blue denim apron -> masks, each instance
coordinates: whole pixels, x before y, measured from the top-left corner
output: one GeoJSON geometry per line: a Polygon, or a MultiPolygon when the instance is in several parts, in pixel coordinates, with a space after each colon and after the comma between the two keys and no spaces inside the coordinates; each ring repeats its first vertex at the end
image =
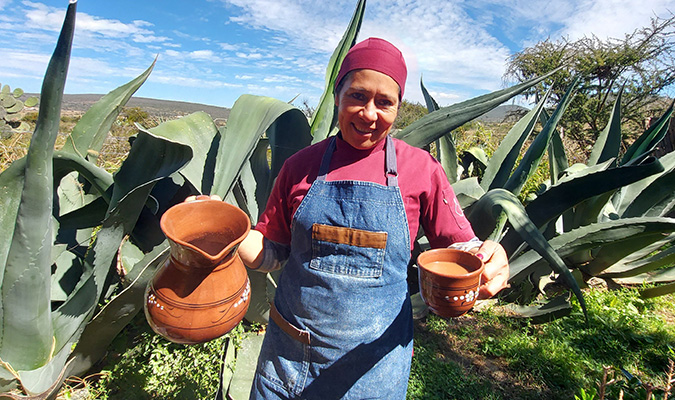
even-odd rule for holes
{"type": "Polygon", "coordinates": [[[412,355],[413,324],[411,307],[406,279],[410,252],[409,228],[402,198],[397,182],[396,157],[393,141],[388,135],[385,150],[387,186],[361,181],[325,181],[336,144],[333,136],[324,155],[318,176],[294,215],[291,228],[292,236],[290,257],[279,279],[274,307],[285,321],[299,334],[293,337],[271,319],[265,336],[250,399],[405,399],[412,355]],[[298,336],[306,338],[306,342],[298,341],[298,336]]]}

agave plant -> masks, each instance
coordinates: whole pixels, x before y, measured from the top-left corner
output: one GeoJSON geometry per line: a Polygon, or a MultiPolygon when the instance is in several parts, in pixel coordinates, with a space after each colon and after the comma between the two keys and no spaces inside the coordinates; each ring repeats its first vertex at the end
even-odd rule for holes
{"type": "MultiPolygon", "coordinates": [[[[622,158],[618,159],[621,136],[620,93],[616,100],[611,117],[597,141],[587,165],[568,165],[563,146],[555,128],[574,90],[574,82],[552,115],[548,116],[544,107],[548,94],[509,131],[489,161],[485,163],[485,171],[479,183],[478,178],[459,179],[457,156],[452,137],[448,132],[436,143],[439,154],[462,205],[468,209],[467,214],[481,237],[499,238],[507,220],[498,212],[498,224],[486,223],[485,212],[495,206],[504,213],[514,213],[507,218],[513,229],[507,232],[502,241],[510,257],[511,269],[510,283],[515,287],[506,299],[526,301],[542,291],[547,283],[561,281],[571,288],[584,307],[579,287],[585,281],[578,272],[583,272],[585,277],[598,276],[634,284],[672,282],[654,289],[644,290],[645,295],[663,294],[673,290],[673,268],[662,269],[673,264],[672,250],[655,251],[672,244],[673,220],[664,217],[673,211],[675,197],[667,185],[674,175],[671,154],[656,160],[648,156],[665,134],[672,112],[672,105],[628,150],[622,158]],[[541,161],[545,151],[549,152],[551,181],[541,193],[523,209],[516,197],[541,161]],[[516,162],[524,144],[539,120],[543,126],[517,166],[516,162]]],[[[543,305],[527,307],[512,305],[515,310],[530,317],[545,318],[566,314],[571,308],[567,297],[558,297],[543,305]]],[[[422,84],[428,108],[432,113],[439,109],[422,84]]]]}
{"type": "MultiPolygon", "coordinates": [[[[40,113],[28,154],[0,174],[1,201],[5,212],[0,218],[0,275],[2,279],[0,313],[0,392],[20,388],[27,394],[46,396],[56,392],[64,375],[84,373],[105,354],[106,347],[142,308],[145,286],[168,253],[168,246],[157,224],[164,210],[191,194],[217,194],[245,210],[254,222],[264,208],[273,182],[283,162],[293,153],[335,132],[336,122],[332,90],[343,57],[356,40],[365,9],[366,0],[361,0],[343,37],[330,60],[326,76],[326,87],[314,119],[309,122],[300,110],[282,101],[266,97],[244,95],[234,104],[226,127],[218,128],[206,113],[197,113],[147,129],[140,126],[128,156],[114,175],[96,166],[95,159],[118,112],[151,73],[152,66],[134,80],[103,97],[80,120],[61,151],[53,151],[75,20],[75,2],[69,6],[61,35],[48,70],[41,95],[40,113]],[[271,154],[271,165],[267,160],[268,150],[271,154]]],[[[523,168],[508,178],[502,173],[488,168],[492,183],[469,180],[456,182],[460,197],[471,210],[469,215],[475,226],[485,227],[482,237],[498,237],[504,222],[504,214],[527,242],[547,259],[581,297],[568,269],[513,196],[544,154],[563,108],[554,113],[523,168]]],[[[433,112],[395,135],[421,148],[437,140],[444,141],[448,156],[441,159],[451,171],[454,167],[447,133],[545,79],[549,75],[433,112]]],[[[235,346],[229,346],[224,358],[240,360],[235,374],[224,372],[222,392],[236,399],[246,392],[261,339],[252,334],[238,355],[235,346]]],[[[277,276],[251,273],[253,299],[246,320],[266,323],[277,276]]],[[[515,130],[513,143],[521,143],[524,130],[529,133],[542,110],[530,114],[515,130]]],[[[489,162],[514,165],[514,153],[509,151],[489,162]]]]}

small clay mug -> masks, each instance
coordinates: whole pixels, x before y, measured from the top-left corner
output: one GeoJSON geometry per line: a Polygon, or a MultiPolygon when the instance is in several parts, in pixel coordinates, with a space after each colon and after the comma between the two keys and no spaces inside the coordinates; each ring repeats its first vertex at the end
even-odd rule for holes
{"type": "Polygon", "coordinates": [[[440,316],[447,318],[461,316],[472,308],[477,298],[481,275],[484,269],[483,261],[471,253],[455,249],[441,248],[426,251],[419,255],[417,260],[420,290],[420,294],[431,311],[440,316]]]}

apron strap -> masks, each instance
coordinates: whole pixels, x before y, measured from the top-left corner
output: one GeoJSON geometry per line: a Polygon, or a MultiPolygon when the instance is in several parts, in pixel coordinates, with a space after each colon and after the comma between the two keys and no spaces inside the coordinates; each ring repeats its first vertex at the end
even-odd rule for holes
{"type": "Polygon", "coordinates": [[[387,182],[387,186],[392,187],[398,187],[398,178],[396,153],[393,140],[389,134],[386,138],[387,141],[385,145],[385,162],[387,182]]]}
{"type": "MultiPolygon", "coordinates": [[[[385,173],[387,180],[387,186],[394,187],[398,187],[398,182],[397,161],[395,148],[393,140],[390,135],[387,134],[385,146],[385,173]]],[[[323,155],[317,178],[318,181],[325,181],[327,176],[332,155],[336,148],[336,136],[331,136],[328,146],[323,155]]]]}
{"type": "Polygon", "coordinates": [[[336,148],[336,136],[331,136],[328,146],[323,155],[317,178],[318,181],[325,181],[328,172],[331,159],[332,155],[336,148]]]}

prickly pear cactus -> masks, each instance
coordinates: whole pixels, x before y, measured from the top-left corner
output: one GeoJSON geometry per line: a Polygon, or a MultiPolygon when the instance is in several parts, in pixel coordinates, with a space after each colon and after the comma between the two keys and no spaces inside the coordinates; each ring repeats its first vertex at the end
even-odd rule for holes
{"type": "Polygon", "coordinates": [[[12,91],[8,85],[4,85],[0,91],[0,137],[3,139],[10,137],[15,133],[28,131],[29,127],[27,123],[21,120],[21,111],[26,107],[32,107],[38,104],[38,99],[35,97],[28,97],[25,101],[19,100],[24,93],[23,89],[16,88],[12,91]]]}

